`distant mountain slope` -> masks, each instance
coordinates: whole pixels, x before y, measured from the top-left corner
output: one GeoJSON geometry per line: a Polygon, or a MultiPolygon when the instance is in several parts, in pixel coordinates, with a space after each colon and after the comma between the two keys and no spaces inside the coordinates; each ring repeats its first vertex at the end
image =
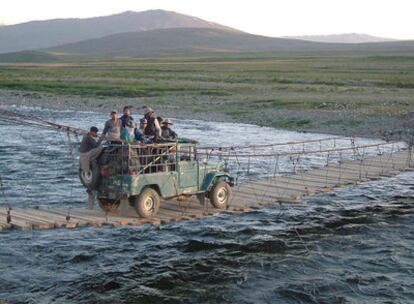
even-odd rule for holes
{"type": "Polygon", "coordinates": [[[34,51],[22,51],[20,52],[8,53],[0,54],[0,62],[46,62],[57,61],[58,57],[46,52],[34,51]]]}
{"type": "Polygon", "coordinates": [[[168,29],[154,30],[142,32],[124,33],[112,35],[106,37],[69,44],[51,48],[45,51],[60,53],[93,56],[140,56],[185,55],[204,53],[235,53],[258,52],[283,53],[316,53],[320,54],[334,52],[405,52],[414,53],[414,41],[409,41],[359,44],[344,44],[320,43],[291,39],[273,38],[226,30],[199,28],[179,28],[175,29],[168,29]]]}
{"type": "Polygon", "coordinates": [[[227,27],[214,23],[203,20],[198,18],[164,10],[151,10],[142,12],[134,12],[130,11],[119,14],[101,17],[82,19],[60,19],[41,21],[35,21],[14,25],[0,27],[0,53],[12,52],[35,49],[46,48],[63,44],[101,37],[118,33],[144,31],[154,29],[187,27],[192,28],[213,28],[234,30],[227,27]]]}
{"type": "Polygon", "coordinates": [[[293,39],[297,39],[316,42],[333,43],[365,43],[380,42],[397,41],[394,39],[386,38],[373,36],[365,34],[351,33],[345,34],[323,35],[296,36],[286,36],[285,38],[293,39]]]}
{"type": "Polygon", "coordinates": [[[85,55],[112,56],[135,56],[180,54],[193,53],[231,53],[246,52],[289,51],[293,49],[302,50],[320,49],[319,44],[291,39],[273,38],[248,34],[247,33],[216,29],[196,28],[178,28],[176,29],[164,29],[141,32],[124,33],[112,35],[106,37],[73,43],[47,49],[47,51],[85,55]]]}

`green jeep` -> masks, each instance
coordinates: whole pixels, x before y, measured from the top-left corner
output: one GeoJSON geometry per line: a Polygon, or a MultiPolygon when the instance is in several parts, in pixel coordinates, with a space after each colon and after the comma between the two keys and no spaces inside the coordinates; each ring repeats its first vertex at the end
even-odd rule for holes
{"type": "Polygon", "coordinates": [[[233,186],[233,180],[223,163],[213,164],[198,159],[197,148],[197,142],[189,140],[180,139],[179,141],[156,144],[138,144],[134,145],[122,143],[107,145],[97,160],[92,162],[90,172],[80,171],[80,178],[83,185],[88,189],[89,193],[96,191],[100,207],[107,213],[116,213],[122,201],[127,201],[128,205],[133,207],[140,217],[146,218],[153,216],[158,212],[161,200],[177,199],[181,201],[189,199],[192,195],[196,195],[201,204],[207,197],[215,208],[224,209],[228,208],[231,196],[231,186],[233,186]]]}

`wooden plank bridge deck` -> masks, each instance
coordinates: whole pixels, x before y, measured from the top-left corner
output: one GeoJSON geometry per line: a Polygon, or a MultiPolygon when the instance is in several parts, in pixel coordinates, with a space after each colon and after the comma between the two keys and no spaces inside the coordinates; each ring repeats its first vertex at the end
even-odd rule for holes
{"type": "Polygon", "coordinates": [[[71,228],[89,226],[100,227],[104,225],[119,226],[130,225],[137,226],[145,224],[152,224],[156,225],[184,220],[190,220],[210,216],[215,216],[225,213],[230,214],[249,211],[260,208],[273,203],[300,203],[304,197],[314,195],[319,193],[332,191],[332,189],[397,175],[401,172],[413,170],[413,154],[407,150],[374,156],[356,160],[346,160],[323,167],[295,173],[242,183],[234,187],[232,200],[228,210],[221,210],[200,205],[198,201],[192,200],[186,203],[174,201],[162,202],[159,213],[156,217],[148,219],[139,218],[133,210],[128,210],[130,215],[126,217],[107,215],[102,211],[97,209],[91,210],[85,208],[61,209],[55,209],[13,208],[10,212],[10,220],[8,224],[6,208],[0,208],[0,230],[15,228],[30,230],[34,228],[45,229],[66,227],[71,228]]]}

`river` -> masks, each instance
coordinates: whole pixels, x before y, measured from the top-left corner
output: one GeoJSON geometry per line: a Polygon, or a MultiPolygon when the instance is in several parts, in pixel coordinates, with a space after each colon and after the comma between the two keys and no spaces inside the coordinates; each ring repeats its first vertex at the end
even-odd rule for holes
{"type": "MultiPolygon", "coordinates": [[[[229,215],[157,226],[147,225],[139,227],[36,230],[29,232],[14,230],[0,233],[0,300],[12,303],[414,303],[414,174],[407,172],[397,176],[337,190],[307,199],[307,205],[274,205],[257,211],[236,215],[229,215]]],[[[0,176],[3,182],[0,194],[0,206],[53,208],[86,206],[86,194],[77,177],[77,146],[75,138],[49,131],[20,126],[0,124],[2,143],[0,147],[0,176]]],[[[201,145],[241,145],[253,143],[284,142],[324,138],[328,135],[291,132],[245,124],[217,123],[189,120],[177,120],[174,127],[180,136],[199,140],[201,145]]],[[[65,124],[86,128],[93,124],[101,128],[108,116],[101,113],[45,110],[38,108],[17,108],[23,111],[65,124]]],[[[245,162],[232,169],[245,173],[240,177],[245,179],[261,177],[268,173],[269,164],[259,159],[251,159],[248,175],[245,162]]],[[[301,164],[305,167],[323,165],[325,158],[316,156],[305,158],[301,164]]],[[[281,171],[290,171],[291,161],[281,160],[281,171]]],[[[335,145],[346,145],[347,140],[338,137],[335,145]]],[[[376,142],[375,140],[357,139],[362,143],[376,142]]]]}

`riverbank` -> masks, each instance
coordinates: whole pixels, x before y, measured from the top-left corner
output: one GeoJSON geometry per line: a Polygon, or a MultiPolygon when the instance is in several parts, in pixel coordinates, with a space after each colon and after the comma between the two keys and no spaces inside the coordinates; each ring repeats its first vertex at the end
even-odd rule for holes
{"type": "Polygon", "coordinates": [[[143,100],[135,98],[122,98],[121,100],[113,98],[101,98],[74,96],[67,96],[48,94],[37,92],[24,92],[9,90],[0,90],[0,104],[8,105],[40,107],[59,110],[91,111],[104,113],[114,109],[121,111],[124,105],[133,105],[135,117],[142,113],[142,107],[148,104],[155,108],[158,115],[164,118],[191,119],[222,122],[239,122],[288,130],[349,136],[359,136],[373,138],[384,138],[384,131],[401,130],[401,120],[412,120],[412,114],[398,116],[382,115],[367,115],[340,110],[335,112],[329,111],[307,111],[279,109],[267,109],[263,111],[253,111],[245,117],[236,117],[223,112],[209,111],[202,112],[189,108],[184,108],[171,105],[147,103],[143,100]]]}
{"type": "Polygon", "coordinates": [[[66,62],[50,64],[19,63],[2,64],[0,71],[0,103],[107,112],[113,108],[121,109],[123,105],[134,105],[136,117],[143,105],[153,106],[161,116],[189,119],[200,119],[208,121],[238,122],[304,132],[313,132],[381,138],[388,136],[396,139],[408,129],[405,125],[414,121],[414,56],[368,56],[338,56],[266,58],[177,58],[100,60],[88,62],[66,62]]]}

